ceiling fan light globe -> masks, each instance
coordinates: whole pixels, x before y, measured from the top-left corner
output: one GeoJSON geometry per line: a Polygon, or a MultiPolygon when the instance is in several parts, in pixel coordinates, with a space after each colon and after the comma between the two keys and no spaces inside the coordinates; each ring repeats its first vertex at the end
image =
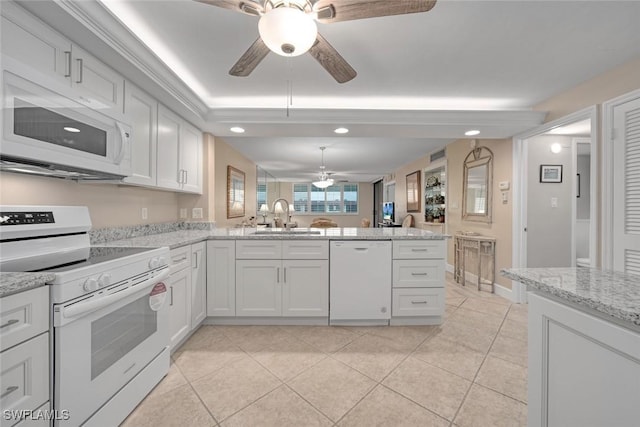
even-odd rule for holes
{"type": "Polygon", "coordinates": [[[260,36],[270,50],[282,56],[298,56],[303,54],[309,50],[313,45],[317,37],[317,26],[313,18],[302,11],[291,7],[279,7],[269,11],[260,18],[258,27],[260,36]]]}
{"type": "Polygon", "coordinates": [[[327,180],[323,180],[315,181],[312,183],[315,187],[323,189],[333,185],[334,184],[334,180],[332,179],[325,179],[327,180]]]}

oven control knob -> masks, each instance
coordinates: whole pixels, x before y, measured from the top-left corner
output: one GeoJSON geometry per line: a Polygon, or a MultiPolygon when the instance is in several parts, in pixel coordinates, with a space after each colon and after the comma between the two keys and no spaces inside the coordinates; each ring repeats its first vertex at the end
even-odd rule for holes
{"type": "Polygon", "coordinates": [[[97,290],[98,286],[98,280],[94,278],[90,278],[85,281],[83,288],[85,291],[90,292],[97,290]]]}
{"type": "Polygon", "coordinates": [[[107,286],[111,284],[111,275],[107,273],[105,273],[100,276],[98,280],[100,288],[101,287],[107,286]]]}
{"type": "Polygon", "coordinates": [[[149,268],[154,269],[158,268],[160,265],[160,261],[156,256],[149,261],[149,268]]]}
{"type": "Polygon", "coordinates": [[[161,256],[159,257],[158,258],[159,266],[163,266],[167,265],[167,261],[166,261],[165,257],[161,256]]]}

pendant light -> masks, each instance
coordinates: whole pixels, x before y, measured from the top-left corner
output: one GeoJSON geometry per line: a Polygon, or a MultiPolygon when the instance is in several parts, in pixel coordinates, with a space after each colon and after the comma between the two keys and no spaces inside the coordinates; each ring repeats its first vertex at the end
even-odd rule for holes
{"type": "Polygon", "coordinates": [[[320,175],[320,179],[312,183],[315,187],[319,188],[324,189],[334,184],[334,180],[328,177],[328,175],[325,170],[324,159],[324,150],[327,148],[323,146],[324,147],[320,147],[321,153],[321,158],[320,175]]]}

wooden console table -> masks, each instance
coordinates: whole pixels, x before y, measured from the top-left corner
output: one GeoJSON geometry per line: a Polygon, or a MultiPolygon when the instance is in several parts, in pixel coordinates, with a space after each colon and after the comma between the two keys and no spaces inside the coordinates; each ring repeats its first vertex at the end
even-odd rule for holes
{"type": "Polygon", "coordinates": [[[477,283],[478,290],[481,290],[481,284],[491,285],[491,292],[494,293],[495,269],[495,238],[477,235],[459,234],[455,234],[454,261],[454,277],[457,283],[461,283],[464,286],[466,282],[466,267],[472,264],[467,262],[470,255],[475,255],[477,283]]]}

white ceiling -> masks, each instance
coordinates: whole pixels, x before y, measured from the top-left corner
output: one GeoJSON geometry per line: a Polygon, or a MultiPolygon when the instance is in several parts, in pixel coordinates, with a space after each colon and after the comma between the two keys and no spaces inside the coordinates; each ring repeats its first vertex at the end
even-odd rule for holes
{"type": "Polygon", "coordinates": [[[229,69],[258,36],[258,18],[188,0],[104,0],[110,10],[141,40],[209,107],[205,127],[280,179],[313,179],[318,170],[321,145],[327,145],[325,160],[328,169],[340,173],[344,178],[360,181],[371,180],[459,138],[470,128],[481,129],[480,138],[505,138],[533,127],[544,119],[530,111],[531,107],[551,96],[640,55],[640,1],[482,1],[439,0],[431,12],[318,25],[320,32],[358,72],[356,79],[339,85],[310,55],[286,59],[271,52],[248,78],[228,76],[229,69]],[[293,103],[287,118],[286,109],[287,79],[293,81],[293,103]],[[352,129],[348,135],[336,137],[331,130],[342,124],[352,129]],[[242,137],[234,136],[228,130],[231,125],[242,125],[247,131],[242,137]]]}

